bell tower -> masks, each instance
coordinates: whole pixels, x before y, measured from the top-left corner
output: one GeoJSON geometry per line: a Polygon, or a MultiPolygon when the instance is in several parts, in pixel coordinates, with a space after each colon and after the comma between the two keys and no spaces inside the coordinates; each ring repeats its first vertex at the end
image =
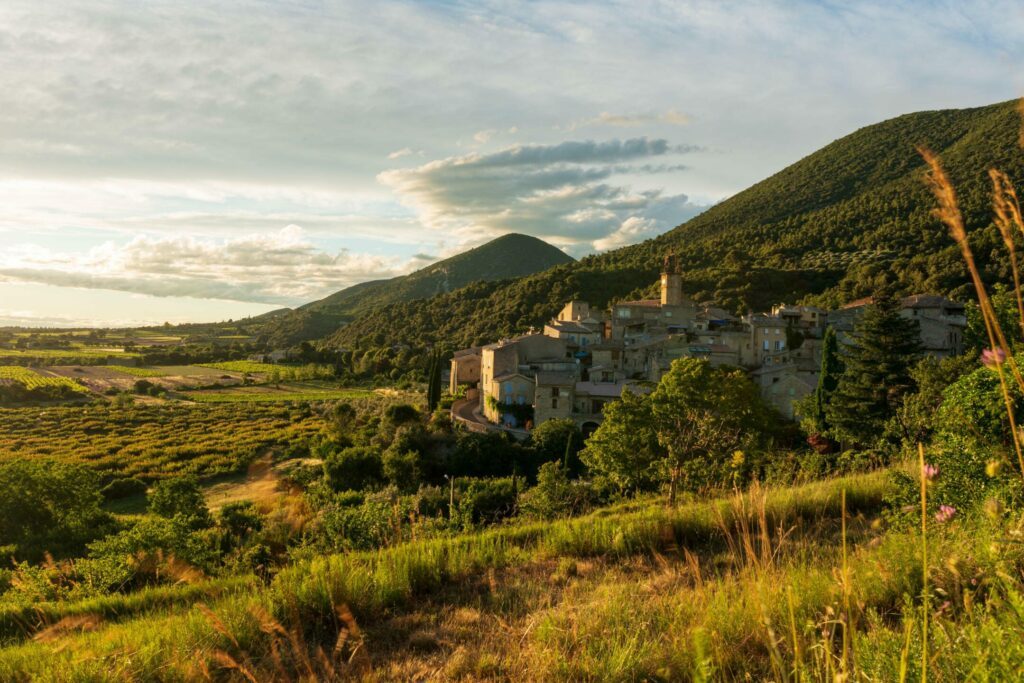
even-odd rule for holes
{"type": "Polygon", "coordinates": [[[679,306],[683,304],[682,279],[678,258],[675,254],[670,254],[665,257],[662,275],[661,276],[661,306],[679,306]]]}

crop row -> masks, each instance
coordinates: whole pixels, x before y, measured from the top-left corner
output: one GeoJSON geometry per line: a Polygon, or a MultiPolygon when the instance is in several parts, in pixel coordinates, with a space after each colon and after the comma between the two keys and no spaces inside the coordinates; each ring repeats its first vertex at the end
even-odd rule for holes
{"type": "Polygon", "coordinates": [[[320,432],[325,424],[318,414],[306,408],[263,404],[220,404],[197,406],[180,404],[121,408],[102,406],[48,408],[44,410],[28,408],[0,409],[0,461],[20,457],[49,457],[87,464],[108,479],[135,477],[151,480],[177,474],[192,474],[203,477],[239,470],[247,465],[256,454],[267,449],[285,449],[320,432]]]}
{"type": "Polygon", "coordinates": [[[0,365],[0,380],[10,380],[19,384],[29,391],[51,387],[56,388],[63,388],[78,392],[87,392],[86,388],[76,383],[69,378],[43,375],[31,369],[20,366],[6,366],[0,365]]]}
{"type": "Polygon", "coordinates": [[[200,403],[259,403],[310,402],[334,400],[346,400],[369,397],[374,392],[358,389],[343,389],[341,390],[303,391],[231,392],[233,391],[190,392],[186,394],[188,399],[200,403]]]}

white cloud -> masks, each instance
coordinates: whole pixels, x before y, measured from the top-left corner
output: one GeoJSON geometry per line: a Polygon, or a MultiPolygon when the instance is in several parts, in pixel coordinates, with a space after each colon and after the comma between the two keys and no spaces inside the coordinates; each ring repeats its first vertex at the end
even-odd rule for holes
{"type": "Polygon", "coordinates": [[[162,297],[186,297],[286,305],[300,304],[365,280],[392,277],[425,264],[423,255],[407,260],[354,253],[348,250],[329,253],[314,247],[300,226],[290,225],[276,232],[255,234],[224,240],[201,239],[193,237],[139,236],[124,244],[109,242],[80,254],[68,254],[35,247],[8,250],[0,259],[0,279],[69,287],[123,291],[162,297]]]}
{"type": "Polygon", "coordinates": [[[508,232],[532,234],[570,248],[576,254],[609,247],[599,245],[626,244],[630,235],[640,237],[637,220],[642,220],[644,235],[679,223],[699,210],[683,194],[667,196],[656,190],[637,192],[622,184],[613,184],[613,178],[645,175],[665,167],[644,163],[647,159],[672,157],[692,149],[685,145],[671,145],[664,139],[634,138],[625,140],[589,141],[568,141],[553,145],[517,145],[487,154],[476,153],[432,161],[419,167],[388,171],[379,175],[381,182],[393,188],[418,210],[421,221],[434,229],[460,235],[465,239],[478,240],[508,232]],[[668,210],[676,214],[666,218],[668,210]]]}

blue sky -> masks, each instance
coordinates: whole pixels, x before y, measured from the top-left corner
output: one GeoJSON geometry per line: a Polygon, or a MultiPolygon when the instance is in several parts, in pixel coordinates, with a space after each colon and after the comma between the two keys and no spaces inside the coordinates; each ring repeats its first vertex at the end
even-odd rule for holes
{"type": "Polygon", "coordinates": [[[0,324],[113,325],[235,318],[308,301],[359,281],[395,276],[511,231],[536,234],[577,257],[653,237],[855,128],[910,111],[989,104],[1022,94],[1024,5],[1006,2],[491,2],[132,2],[125,0],[44,3],[6,0],[0,11],[0,324]]]}

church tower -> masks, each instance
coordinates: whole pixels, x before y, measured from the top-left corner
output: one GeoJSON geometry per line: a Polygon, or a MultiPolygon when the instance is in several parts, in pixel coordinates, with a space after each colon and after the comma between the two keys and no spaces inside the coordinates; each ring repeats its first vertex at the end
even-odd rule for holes
{"type": "Polygon", "coordinates": [[[684,302],[682,287],[682,278],[678,258],[675,254],[670,254],[665,257],[663,270],[661,278],[661,306],[681,306],[684,302]]]}

